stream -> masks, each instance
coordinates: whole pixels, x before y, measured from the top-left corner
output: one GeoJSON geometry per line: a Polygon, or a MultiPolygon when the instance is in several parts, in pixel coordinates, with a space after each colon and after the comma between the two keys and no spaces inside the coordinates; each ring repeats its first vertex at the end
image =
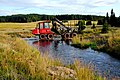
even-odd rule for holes
{"type": "Polygon", "coordinates": [[[114,58],[113,58],[107,54],[102,52],[95,51],[90,48],[85,49],[81,49],[70,46],[71,42],[59,41],[40,41],[36,38],[24,38],[24,40],[26,40],[29,45],[34,47],[38,49],[40,51],[41,55],[47,53],[49,57],[55,58],[59,59],[62,63],[66,65],[67,64],[72,64],[76,59],[83,63],[84,64],[89,64],[94,66],[94,70],[98,72],[97,73],[108,78],[108,79],[115,78],[120,79],[120,60],[118,60],[114,58]]]}

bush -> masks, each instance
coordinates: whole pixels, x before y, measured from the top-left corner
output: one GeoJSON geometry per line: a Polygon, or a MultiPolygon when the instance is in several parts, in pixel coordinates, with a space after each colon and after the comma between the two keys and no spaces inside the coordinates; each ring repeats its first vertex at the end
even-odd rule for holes
{"type": "Polygon", "coordinates": [[[103,21],[102,20],[98,20],[97,26],[98,25],[103,25],[103,21]]]}
{"type": "Polygon", "coordinates": [[[79,26],[78,31],[80,33],[87,27],[83,26],[85,25],[85,21],[83,20],[81,21],[79,21],[77,25],[79,26]]]}
{"type": "Polygon", "coordinates": [[[91,21],[87,21],[86,25],[92,25],[91,21]]]}
{"type": "Polygon", "coordinates": [[[108,31],[108,23],[106,21],[103,25],[103,27],[101,31],[103,33],[107,33],[108,31]]]}
{"type": "Polygon", "coordinates": [[[91,28],[91,29],[95,29],[96,27],[94,23],[92,27],[91,28]]]}

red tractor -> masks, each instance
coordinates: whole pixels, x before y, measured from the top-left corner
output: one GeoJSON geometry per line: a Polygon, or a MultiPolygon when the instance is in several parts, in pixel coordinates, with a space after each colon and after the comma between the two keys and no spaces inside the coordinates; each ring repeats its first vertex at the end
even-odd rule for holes
{"type": "Polygon", "coordinates": [[[72,37],[77,36],[77,33],[73,30],[71,29],[73,28],[66,27],[61,21],[56,18],[54,18],[52,22],[52,28],[51,30],[49,25],[50,21],[46,20],[48,21],[42,21],[38,23],[36,28],[33,30],[32,29],[32,34],[37,35],[38,35],[40,40],[53,40],[58,39],[56,40],[63,39],[64,40],[74,38],[72,37]],[[56,24],[57,23],[59,24],[56,24]]]}
{"type": "Polygon", "coordinates": [[[41,40],[47,40],[45,39],[52,40],[53,38],[54,32],[51,31],[49,24],[50,21],[44,21],[37,23],[37,24],[36,28],[32,30],[32,34],[37,35],[38,35],[41,40]]]}

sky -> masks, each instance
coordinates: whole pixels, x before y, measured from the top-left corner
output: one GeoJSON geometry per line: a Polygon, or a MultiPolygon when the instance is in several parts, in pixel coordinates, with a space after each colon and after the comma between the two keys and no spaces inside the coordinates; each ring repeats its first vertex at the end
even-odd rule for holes
{"type": "Polygon", "coordinates": [[[63,14],[74,14],[91,15],[97,15],[106,16],[107,11],[109,14],[109,16],[112,8],[115,13],[115,14],[117,17],[120,16],[120,0],[0,0],[0,16],[12,15],[17,14],[30,14],[34,13],[39,14],[58,15],[63,14]]]}

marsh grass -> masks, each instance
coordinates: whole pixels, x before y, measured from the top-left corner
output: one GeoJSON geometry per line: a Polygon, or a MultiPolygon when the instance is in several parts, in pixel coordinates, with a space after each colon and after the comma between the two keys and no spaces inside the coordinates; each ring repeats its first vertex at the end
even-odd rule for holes
{"type": "MultiPolygon", "coordinates": [[[[30,80],[28,79],[37,80],[56,80],[54,79],[61,80],[68,80],[67,78],[62,77],[58,75],[51,75],[47,72],[47,68],[51,66],[55,67],[58,66],[63,66],[59,60],[57,60],[50,58],[46,54],[41,56],[39,52],[34,48],[29,46],[26,42],[21,39],[16,37],[12,37],[9,35],[1,34],[0,37],[1,37],[0,42],[0,76],[1,74],[0,79],[3,80],[30,80]]],[[[73,69],[77,74],[75,75],[75,79],[82,80],[94,80],[92,79],[103,80],[98,78],[101,78],[99,77],[95,78],[97,77],[93,74],[95,73],[87,67],[80,67],[80,63],[77,63],[77,61],[72,65],[75,67],[70,66],[69,68],[73,69]]],[[[73,79],[73,78],[69,78],[69,80],[74,80],[73,79]]]]}
{"type": "Polygon", "coordinates": [[[80,37],[74,37],[72,40],[72,46],[76,46],[75,47],[84,49],[94,45],[95,44],[88,39],[84,39],[84,37],[82,36],[78,36],[80,37]]]}
{"type": "Polygon", "coordinates": [[[116,32],[113,32],[109,33],[109,37],[107,38],[107,42],[101,49],[104,51],[109,52],[107,53],[119,59],[120,53],[120,33],[118,29],[116,32]]]}
{"type": "Polygon", "coordinates": [[[0,73],[1,77],[0,78],[3,79],[8,79],[6,78],[11,79],[43,79],[43,80],[47,77],[50,77],[45,75],[48,73],[46,71],[47,67],[53,65],[53,66],[56,65],[56,66],[61,65],[59,62],[60,61],[57,61],[47,58],[47,56],[45,55],[41,57],[39,52],[35,49],[26,44],[26,42],[18,38],[11,38],[10,36],[2,35],[4,36],[0,36],[1,37],[0,42],[0,66],[1,64],[0,69],[0,73]]]}
{"type": "Polygon", "coordinates": [[[109,32],[107,33],[103,33],[105,34],[98,32],[93,32],[95,33],[89,32],[91,33],[85,33],[78,36],[79,37],[74,37],[72,40],[73,44],[71,45],[79,48],[83,48],[84,49],[90,47],[95,50],[102,51],[107,53],[114,57],[118,58],[119,60],[120,52],[119,54],[120,50],[120,29],[118,28],[110,28],[109,32]]]}
{"type": "Polygon", "coordinates": [[[93,68],[95,67],[91,64],[92,63],[86,64],[87,65],[81,63],[80,61],[76,60],[75,59],[74,64],[67,66],[68,67],[74,70],[75,70],[76,74],[76,78],[79,80],[107,80],[105,79],[104,79],[101,77],[102,76],[95,73],[93,68]]]}
{"type": "MultiPolygon", "coordinates": [[[[103,42],[104,44],[102,46],[100,45],[100,46],[98,46],[98,50],[100,50],[106,52],[112,56],[113,56],[119,59],[120,53],[119,53],[120,52],[120,29],[119,28],[111,28],[111,30],[109,31],[109,33],[106,34],[101,34],[102,38],[99,39],[99,41],[103,42]],[[100,46],[101,46],[101,47],[100,46]]],[[[98,42],[98,39],[96,39],[96,42],[98,42]]]]}

